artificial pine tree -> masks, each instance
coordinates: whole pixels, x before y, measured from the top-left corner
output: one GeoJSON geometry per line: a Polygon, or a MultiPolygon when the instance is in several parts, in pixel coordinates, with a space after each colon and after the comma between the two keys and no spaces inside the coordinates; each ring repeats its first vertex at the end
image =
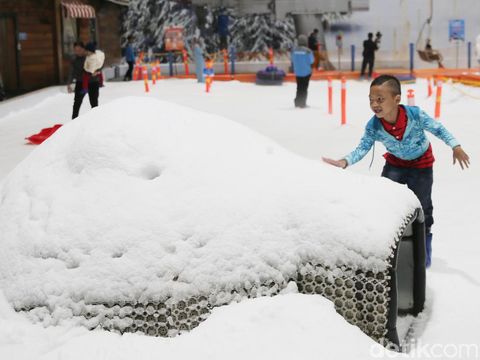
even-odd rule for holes
{"type": "Polygon", "coordinates": [[[261,14],[237,17],[232,26],[232,41],[239,53],[252,53],[250,56],[246,55],[246,57],[262,58],[271,46],[276,51],[284,52],[288,51],[292,48],[295,35],[295,31],[293,21],[290,17],[282,21],[274,19],[273,15],[261,14]]]}
{"type": "Polygon", "coordinates": [[[276,51],[285,52],[291,49],[295,35],[294,22],[290,16],[285,20],[275,20],[272,15],[260,14],[241,16],[236,16],[235,11],[231,9],[215,9],[208,7],[194,7],[186,2],[159,0],[131,0],[123,22],[123,33],[125,41],[129,35],[133,35],[134,39],[133,46],[144,51],[151,47],[155,52],[163,51],[165,29],[170,26],[180,26],[184,28],[185,41],[188,49],[194,37],[202,37],[208,53],[217,52],[219,45],[219,40],[216,27],[216,20],[218,15],[221,10],[230,16],[230,44],[234,45],[241,58],[265,58],[269,47],[273,47],[276,51]]]}

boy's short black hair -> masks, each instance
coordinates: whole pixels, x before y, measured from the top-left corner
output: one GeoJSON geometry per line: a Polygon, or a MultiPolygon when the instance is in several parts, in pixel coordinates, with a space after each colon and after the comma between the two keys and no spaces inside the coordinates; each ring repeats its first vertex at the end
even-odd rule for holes
{"type": "Polygon", "coordinates": [[[386,75],[381,75],[374,79],[371,84],[370,88],[374,86],[379,86],[386,83],[387,85],[392,91],[394,95],[401,95],[401,85],[399,80],[394,76],[384,74],[386,75]]]}
{"type": "Polygon", "coordinates": [[[85,46],[83,42],[81,41],[77,41],[75,42],[74,42],[73,46],[76,47],[86,48],[85,47],[85,46]]]}

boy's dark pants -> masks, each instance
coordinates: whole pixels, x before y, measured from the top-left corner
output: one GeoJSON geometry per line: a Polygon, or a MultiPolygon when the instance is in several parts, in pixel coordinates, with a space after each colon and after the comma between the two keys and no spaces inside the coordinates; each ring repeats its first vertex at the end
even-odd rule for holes
{"type": "Polygon", "coordinates": [[[301,77],[296,77],[297,87],[296,96],[294,100],[295,106],[295,107],[299,107],[303,108],[306,107],[306,98],[307,100],[309,82],[311,75],[307,75],[309,76],[301,77]]]}
{"type": "MultiPolygon", "coordinates": [[[[82,82],[77,80],[75,87],[75,92],[74,103],[73,108],[72,119],[78,118],[79,111],[84,98],[85,94],[82,90],[82,82]]],[[[90,82],[88,88],[88,92],[90,104],[92,108],[98,106],[99,88],[99,82],[90,82]]]]}
{"type": "Polygon", "coordinates": [[[430,234],[431,226],[433,225],[434,221],[432,213],[433,213],[433,208],[431,196],[433,181],[433,167],[420,169],[414,168],[404,168],[396,167],[386,163],[382,172],[382,176],[401,184],[406,184],[408,188],[412,190],[419,199],[423,209],[425,217],[425,225],[427,238],[430,234]]]}

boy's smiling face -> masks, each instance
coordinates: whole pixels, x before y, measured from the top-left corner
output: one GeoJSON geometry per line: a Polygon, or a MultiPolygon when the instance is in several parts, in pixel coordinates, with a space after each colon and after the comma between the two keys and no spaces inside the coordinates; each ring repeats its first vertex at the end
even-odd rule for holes
{"type": "Polygon", "coordinates": [[[382,118],[388,122],[395,123],[397,118],[398,110],[398,105],[400,104],[401,96],[397,94],[395,95],[392,88],[386,83],[382,83],[384,84],[373,86],[371,87],[369,96],[370,106],[372,110],[378,118],[382,118]]]}

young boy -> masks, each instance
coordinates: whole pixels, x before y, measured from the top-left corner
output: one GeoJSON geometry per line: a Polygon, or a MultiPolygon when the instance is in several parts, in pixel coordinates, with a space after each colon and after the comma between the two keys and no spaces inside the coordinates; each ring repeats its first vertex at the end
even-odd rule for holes
{"type": "Polygon", "coordinates": [[[462,169],[469,167],[469,156],[464,152],[459,143],[442,124],[434,120],[418,107],[400,105],[401,95],[401,88],[399,80],[393,76],[387,75],[381,75],[372,81],[370,88],[370,107],[375,114],[366,125],[365,132],[357,148],[344,158],[339,160],[323,158],[325,162],[338,167],[345,168],[361,160],[368,152],[376,141],[381,141],[388,151],[385,155],[386,162],[381,175],[401,184],[406,184],[416,195],[420,201],[425,215],[426,237],[426,249],[427,253],[426,266],[429,267],[431,263],[431,244],[432,240],[431,227],[433,223],[431,193],[433,181],[433,172],[432,168],[434,160],[431,145],[425,133],[425,129],[442,140],[453,149],[453,165],[458,161],[462,169]]]}

